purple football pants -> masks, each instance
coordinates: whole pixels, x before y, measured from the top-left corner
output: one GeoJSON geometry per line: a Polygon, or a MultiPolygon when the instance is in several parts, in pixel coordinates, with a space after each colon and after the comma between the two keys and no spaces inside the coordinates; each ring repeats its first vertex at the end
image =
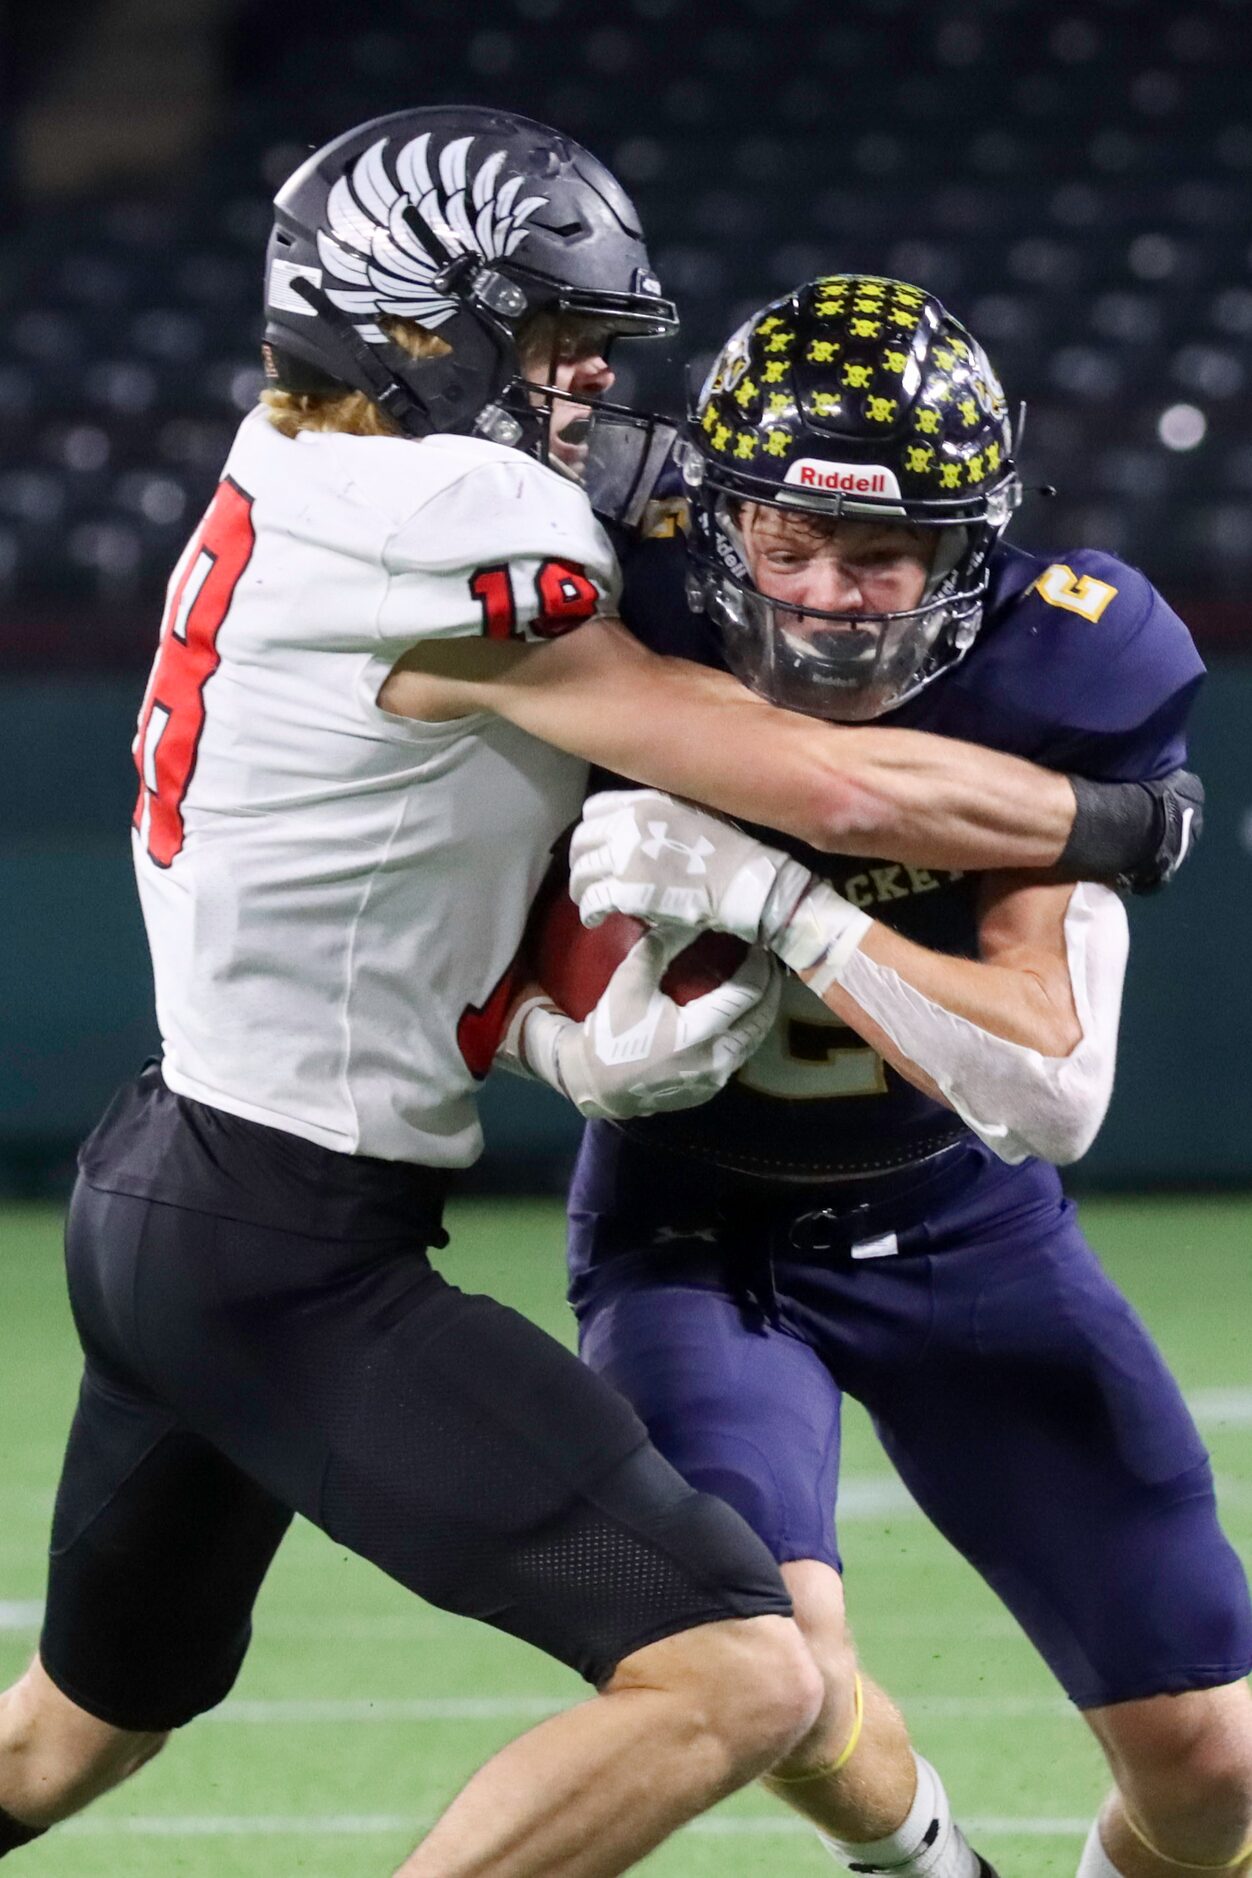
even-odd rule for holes
{"type": "Polygon", "coordinates": [[[1232,1682],[1252,1670],[1252,1614],[1244,1571],[1218,1523],[1208,1457],[1179,1390],[1143,1324],[1098,1264],[1050,1168],[1003,1169],[979,1148],[960,1149],[894,1201],[798,1217],[794,1194],[763,1202],[727,1193],[599,1128],[583,1150],[571,1205],[571,1260],[583,1358],[630,1399],[662,1453],[697,1488],[722,1496],[752,1525],[780,1562],[811,1557],[841,1568],[835,1528],[843,1392],[863,1403],[899,1475],[920,1507],[1003,1600],[1075,1703],[1085,1707],[1232,1682]],[[880,1251],[893,1231],[899,1250],[880,1251]]]}

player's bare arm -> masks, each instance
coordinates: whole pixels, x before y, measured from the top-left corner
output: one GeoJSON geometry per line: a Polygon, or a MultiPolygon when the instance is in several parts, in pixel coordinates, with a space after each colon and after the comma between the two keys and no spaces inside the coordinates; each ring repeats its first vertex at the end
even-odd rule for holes
{"type": "Polygon", "coordinates": [[[1009,756],[952,739],[879,726],[826,724],[770,705],[727,674],[649,653],[615,620],[600,618],[547,646],[465,639],[422,643],[398,661],[377,699],[389,713],[424,721],[446,721],[485,711],[506,719],[542,740],[619,774],[705,803],[725,813],[774,826],[818,848],[944,868],[1047,868],[1058,862],[1073,828],[1076,797],[1066,777],[1009,756]]]}

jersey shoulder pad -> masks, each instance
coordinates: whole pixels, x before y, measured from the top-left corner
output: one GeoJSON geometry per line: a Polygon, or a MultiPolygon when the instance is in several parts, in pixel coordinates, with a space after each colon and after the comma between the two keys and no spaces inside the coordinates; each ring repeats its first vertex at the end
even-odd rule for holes
{"type": "Polygon", "coordinates": [[[1043,760],[1084,767],[1089,775],[1155,776],[1184,761],[1186,719],[1205,670],[1185,624],[1141,571],[1100,550],[1076,549],[1050,559],[1010,551],[1011,559],[996,570],[988,620],[1006,669],[1041,722],[1043,760]]]}
{"type": "Polygon", "coordinates": [[[417,638],[485,635],[492,638],[542,640],[559,636],[596,614],[616,612],[620,581],[614,549],[582,490],[559,473],[511,449],[476,439],[436,437],[406,447],[432,454],[434,471],[418,502],[392,534],[382,556],[390,579],[379,622],[385,637],[407,645],[417,638]]]}
{"type": "Polygon", "coordinates": [[[724,667],[719,638],[705,614],[693,612],[687,600],[688,560],[684,533],[680,529],[671,534],[662,533],[645,540],[635,539],[622,553],[623,582],[620,604],[621,617],[633,635],[653,651],[714,667],[724,667]]]}

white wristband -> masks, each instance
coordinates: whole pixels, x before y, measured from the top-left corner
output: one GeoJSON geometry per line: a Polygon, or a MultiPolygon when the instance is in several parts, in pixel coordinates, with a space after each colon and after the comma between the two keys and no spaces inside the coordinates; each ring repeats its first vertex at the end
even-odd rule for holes
{"type": "Polygon", "coordinates": [[[763,933],[774,951],[793,972],[814,974],[807,981],[820,997],[839,976],[872,923],[871,917],[795,861],[789,861],[780,869],[770,897],[771,906],[762,922],[763,933]]]}
{"type": "Polygon", "coordinates": [[[560,1077],[558,1063],[558,1043],[563,1031],[571,1026],[571,1020],[563,1014],[545,996],[537,995],[523,1001],[515,1010],[497,1052],[509,1065],[546,1083],[562,1094],[568,1094],[560,1077]]]}

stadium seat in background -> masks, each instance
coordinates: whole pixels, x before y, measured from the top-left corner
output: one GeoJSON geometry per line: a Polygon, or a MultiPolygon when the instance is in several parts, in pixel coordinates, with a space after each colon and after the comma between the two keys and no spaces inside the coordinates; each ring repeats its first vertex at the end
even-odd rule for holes
{"type": "MultiPolygon", "coordinates": [[[[730,0],[713,14],[678,0],[629,0],[608,17],[594,0],[500,0],[467,16],[456,0],[306,0],[299,33],[284,32],[272,5],[241,4],[227,48],[235,81],[213,150],[159,198],[113,194],[29,219],[0,300],[0,416],[22,439],[0,474],[0,615],[10,619],[39,597],[62,604],[128,596],[141,661],[173,549],[209,490],[231,431],[257,390],[258,259],[268,226],[268,198],[307,148],[351,122],[419,99],[499,102],[565,126],[614,163],[643,205],[659,269],[685,311],[684,351],[707,359],[734,319],[806,273],[854,268],[924,277],[985,340],[1012,395],[1031,406],[1022,465],[1029,483],[1057,485],[1057,501],[1027,505],[1018,535],[1050,549],[1087,536],[1140,560],[1178,601],[1243,593],[1249,569],[1252,287],[1252,55],[1242,0],[1100,0],[1070,9],[1042,0],[915,9],[902,0],[730,0]]],[[[661,349],[629,371],[630,395],[673,405],[681,396],[678,352],[661,349]]]]}

